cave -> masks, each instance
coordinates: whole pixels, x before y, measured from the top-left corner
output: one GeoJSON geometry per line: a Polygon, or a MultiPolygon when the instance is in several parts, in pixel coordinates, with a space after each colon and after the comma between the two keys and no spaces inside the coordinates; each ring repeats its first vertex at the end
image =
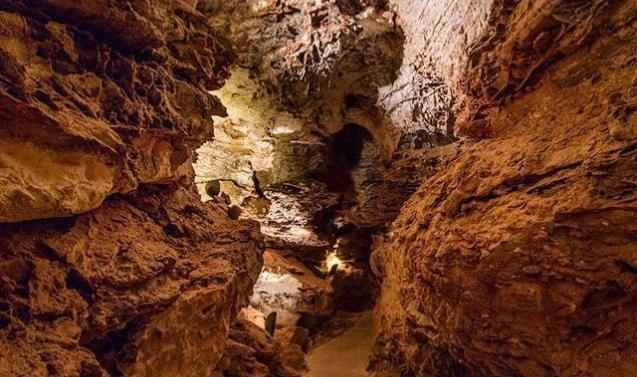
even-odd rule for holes
{"type": "Polygon", "coordinates": [[[131,0],[123,1],[3,0],[0,9],[0,377],[637,377],[637,53],[637,3],[633,0],[131,0]]]}

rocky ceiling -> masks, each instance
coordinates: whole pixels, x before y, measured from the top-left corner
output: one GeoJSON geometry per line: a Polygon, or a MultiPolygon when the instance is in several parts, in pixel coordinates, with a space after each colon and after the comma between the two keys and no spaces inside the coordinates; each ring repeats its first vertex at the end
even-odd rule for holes
{"type": "Polygon", "coordinates": [[[306,371],[304,355],[314,344],[341,331],[346,321],[339,313],[374,309],[374,345],[369,374],[378,377],[634,377],[637,373],[635,312],[637,249],[637,3],[633,0],[96,0],[89,2],[54,0],[6,0],[0,6],[0,377],[33,376],[299,377],[306,371]]]}

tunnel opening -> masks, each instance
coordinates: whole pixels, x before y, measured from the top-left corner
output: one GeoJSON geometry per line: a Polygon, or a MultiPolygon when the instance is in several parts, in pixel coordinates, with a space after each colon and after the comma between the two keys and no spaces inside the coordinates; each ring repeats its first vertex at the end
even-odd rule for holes
{"type": "Polygon", "coordinates": [[[327,147],[330,157],[325,178],[331,190],[343,192],[351,192],[353,188],[352,171],[360,162],[365,143],[372,143],[374,139],[371,133],[363,126],[353,123],[348,123],[339,131],[332,135],[327,147]]]}
{"type": "MultiPolygon", "coordinates": [[[[226,86],[212,93],[220,98],[229,116],[215,119],[215,139],[200,148],[195,166],[198,186],[203,200],[224,201],[241,208],[240,219],[260,222],[265,246],[264,263],[248,305],[242,310],[238,320],[251,323],[281,345],[286,355],[295,355],[290,363],[302,376],[308,371],[304,356],[320,345],[342,335],[363,321],[362,329],[369,335],[369,314],[380,291],[370,267],[370,253],[377,226],[360,226],[350,214],[358,203],[361,193],[361,177],[372,171],[366,169],[381,162],[380,151],[393,142],[381,130],[381,112],[377,105],[378,86],[391,83],[396,76],[402,53],[402,33],[384,18],[386,1],[359,1],[321,4],[278,16],[284,18],[310,14],[309,18],[287,25],[284,33],[293,38],[306,36],[309,25],[320,33],[328,33],[349,23],[333,24],[335,14],[365,19],[366,36],[380,39],[380,45],[352,46],[357,52],[339,51],[326,72],[312,70],[314,56],[285,61],[265,61],[263,69],[278,73],[265,80],[251,64],[243,60],[234,68],[226,86]],[[368,54],[382,57],[369,72],[362,72],[358,66],[368,54]],[[288,66],[303,61],[303,78],[295,78],[296,71],[288,66]]],[[[280,3],[260,2],[259,10],[279,9],[280,3]]],[[[241,45],[238,52],[241,60],[255,51],[241,50],[248,46],[241,45]]],[[[368,344],[357,344],[367,352],[358,362],[362,365],[370,352],[368,344]]],[[[256,10],[249,3],[240,7],[247,12],[256,10]]],[[[316,46],[319,52],[326,47],[316,46]]]]}

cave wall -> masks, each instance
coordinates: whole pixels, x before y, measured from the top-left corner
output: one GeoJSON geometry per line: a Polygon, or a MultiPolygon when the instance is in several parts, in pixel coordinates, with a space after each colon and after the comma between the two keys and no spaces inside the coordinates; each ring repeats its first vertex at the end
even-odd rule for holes
{"type": "Polygon", "coordinates": [[[232,221],[220,207],[200,203],[198,195],[189,188],[146,187],[131,196],[109,198],[99,209],[72,218],[30,222],[3,226],[0,233],[2,284],[2,327],[0,335],[0,376],[94,375],[159,376],[190,375],[209,376],[221,354],[230,322],[245,303],[261,268],[258,228],[254,224],[232,221]]]}
{"type": "Polygon", "coordinates": [[[194,4],[180,1],[14,1],[0,3],[0,264],[0,376],[211,376],[222,355],[231,321],[247,301],[261,269],[263,245],[257,223],[230,218],[228,204],[216,199],[203,205],[196,191],[192,163],[196,148],[213,137],[212,115],[224,115],[225,109],[209,91],[222,87],[234,56],[226,40],[207,26],[205,18],[193,8],[194,4]]]}
{"type": "Polygon", "coordinates": [[[3,173],[0,179],[0,197],[3,203],[0,213],[0,222],[17,221],[70,215],[95,208],[110,194],[134,190],[139,184],[171,181],[182,172],[196,147],[212,137],[211,115],[225,113],[221,103],[205,91],[221,87],[233,56],[224,40],[205,25],[205,19],[181,2],[163,1],[153,5],[145,1],[132,1],[130,8],[101,0],[87,5],[74,2],[44,0],[31,2],[10,1],[0,4],[2,45],[0,55],[0,113],[5,126],[0,130],[3,173]]]}
{"type": "MultiPolygon", "coordinates": [[[[222,135],[233,134],[232,140],[206,144],[200,151],[196,167],[201,189],[209,179],[220,179],[231,197],[238,197],[240,202],[251,194],[256,197],[253,174],[265,191],[270,184],[293,183],[314,196],[318,184],[307,180],[328,182],[327,189],[345,197],[342,213],[345,222],[366,228],[381,228],[394,219],[403,203],[451,151],[430,151],[432,146],[447,145],[453,141],[453,131],[436,133],[436,129],[422,123],[404,127],[386,114],[392,114],[385,108],[398,108],[406,101],[402,92],[393,97],[387,93],[398,76],[403,54],[404,36],[395,21],[395,14],[385,1],[307,1],[289,0],[277,2],[207,0],[198,2],[198,8],[209,18],[209,23],[229,36],[238,56],[234,76],[228,81],[231,85],[220,90],[220,96],[228,98],[230,117],[221,121],[222,135]],[[357,125],[368,131],[372,137],[366,139],[358,162],[346,168],[334,166],[333,158],[339,158],[332,147],[333,139],[348,125],[357,125]],[[347,182],[334,182],[337,171],[347,182]],[[223,158],[231,151],[237,158],[223,158]],[[347,186],[343,191],[332,186],[347,186]]],[[[287,193],[275,188],[267,195],[285,199],[287,193]]],[[[312,198],[306,198],[304,206],[311,206],[312,198]]],[[[322,212],[335,211],[324,206],[322,212]]]]}
{"type": "MultiPolygon", "coordinates": [[[[632,376],[637,367],[635,356],[635,266],[637,210],[637,90],[636,2],[632,1],[491,1],[463,2],[422,2],[421,6],[398,1],[399,23],[404,23],[408,41],[420,35],[409,36],[411,29],[418,31],[423,19],[439,14],[434,23],[441,32],[424,41],[429,55],[438,62],[434,71],[455,96],[458,117],[454,132],[465,139],[447,165],[424,183],[404,207],[389,233],[378,242],[372,259],[377,274],[383,278],[382,294],[377,308],[376,367],[389,360],[406,376],[632,376]],[[453,40],[466,41],[466,51],[447,44],[453,40]],[[448,14],[460,6],[465,12],[448,14]]],[[[409,57],[403,70],[418,70],[409,57]]],[[[419,52],[406,45],[406,54],[419,52]]]]}

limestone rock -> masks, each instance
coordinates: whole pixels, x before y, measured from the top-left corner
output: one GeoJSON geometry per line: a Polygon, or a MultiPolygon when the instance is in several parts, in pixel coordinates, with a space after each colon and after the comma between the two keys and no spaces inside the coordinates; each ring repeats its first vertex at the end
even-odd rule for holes
{"type": "MultiPolygon", "coordinates": [[[[232,326],[227,347],[223,357],[217,367],[214,377],[268,377],[272,376],[285,377],[297,377],[302,376],[287,364],[280,344],[276,342],[262,329],[247,321],[237,321],[232,326]]],[[[299,356],[303,357],[302,351],[299,356]]]]}
{"type": "MultiPolygon", "coordinates": [[[[630,130],[637,120],[624,110],[635,106],[637,71],[635,67],[635,3],[595,1],[575,2],[504,2],[504,9],[479,0],[474,8],[463,2],[449,2],[465,8],[464,18],[497,22],[477,23],[487,35],[496,35],[485,50],[468,50],[473,62],[467,79],[489,86],[482,73],[504,78],[507,102],[494,102],[489,90],[463,92],[470,111],[473,103],[490,103],[483,122],[473,122],[474,135],[485,140],[465,146],[450,164],[426,181],[405,206],[387,237],[379,241],[373,260],[376,271],[384,280],[376,315],[381,330],[377,335],[376,352],[380,359],[389,359],[415,376],[592,376],[632,376],[637,366],[634,341],[637,330],[633,300],[637,287],[634,276],[637,193],[636,141],[630,130]],[[502,68],[500,58],[507,57],[506,69],[521,69],[519,76],[502,68]],[[521,36],[531,44],[520,51],[521,36]],[[618,121],[623,133],[612,132],[618,121]],[[558,35],[546,36],[547,27],[558,35]]],[[[455,88],[454,71],[467,57],[455,59],[456,53],[446,42],[463,38],[463,33],[474,33],[471,22],[446,17],[439,2],[421,3],[425,15],[440,13],[440,34],[432,40],[430,48],[449,49],[450,61],[441,60],[436,64],[452,64],[440,71],[447,85],[455,88]],[[461,21],[463,29],[453,27],[456,20],[461,21]]],[[[419,16],[411,12],[412,22],[419,16]]]]}
{"type": "Polygon", "coordinates": [[[0,3],[0,119],[3,125],[0,130],[0,223],[72,215],[96,208],[110,194],[134,190],[140,184],[172,181],[175,177],[191,174],[187,164],[197,147],[213,135],[211,115],[224,113],[223,106],[206,91],[221,87],[233,56],[225,40],[210,29],[203,18],[180,1],[130,1],[128,5],[102,0],[87,3],[53,0],[31,1],[11,0],[0,3]]]}
{"type": "Polygon", "coordinates": [[[327,281],[310,270],[297,260],[290,258],[286,258],[274,251],[268,250],[264,255],[264,268],[254,288],[254,292],[250,300],[252,306],[266,316],[273,312],[277,313],[277,328],[295,327],[302,316],[308,316],[316,318],[327,316],[332,313],[332,289],[327,281]]]}
{"type": "Polygon", "coordinates": [[[233,220],[215,203],[202,204],[194,190],[174,187],[147,187],[132,196],[109,199],[98,209],[65,221],[51,220],[0,226],[2,319],[0,365],[0,376],[15,376],[30,371],[28,375],[47,375],[53,371],[68,376],[85,375],[169,376],[182,375],[210,376],[215,363],[221,356],[228,328],[240,307],[244,306],[261,268],[260,236],[256,224],[233,220]]]}

